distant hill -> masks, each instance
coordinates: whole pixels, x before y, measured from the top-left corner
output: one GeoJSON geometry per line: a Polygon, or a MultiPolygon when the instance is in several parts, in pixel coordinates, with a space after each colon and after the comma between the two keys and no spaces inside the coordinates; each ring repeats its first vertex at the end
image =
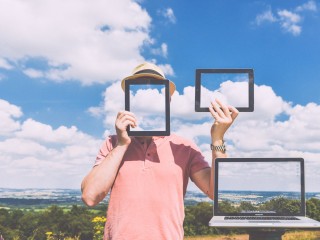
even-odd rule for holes
{"type": "MultiPolygon", "coordinates": [[[[16,189],[0,188],[0,207],[19,208],[21,207],[26,208],[32,208],[33,206],[40,207],[45,207],[49,205],[84,205],[81,199],[81,191],[77,189],[36,189],[32,188],[26,189],[16,189]]],[[[203,194],[198,192],[188,191],[185,197],[185,205],[194,205],[200,202],[206,201],[210,202],[211,200],[203,194]]],[[[103,201],[102,203],[107,203],[109,198],[109,194],[103,201]]]]}
{"type": "MultiPolygon", "coordinates": [[[[36,208],[46,207],[49,205],[84,205],[81,199],[81,191],[77,189],[36,189],[32,188],[24,189],[16,189],[0,188],[0,207],[18,208],[23,207],[27,208],[38,207],[36,208]]],[[[200,202],[213,202],[209,198],[202,193],[193,191],[187,191],[184,201],[185,201],[185,205],[195,205],[200,202]]],[[[307,193],[306,196],[307,199],[314,197],[320,199],[320,193],[307,193]]],[[[103,201],[102,203],[107,203],[109,198],[109,194],[103,201]]]]}

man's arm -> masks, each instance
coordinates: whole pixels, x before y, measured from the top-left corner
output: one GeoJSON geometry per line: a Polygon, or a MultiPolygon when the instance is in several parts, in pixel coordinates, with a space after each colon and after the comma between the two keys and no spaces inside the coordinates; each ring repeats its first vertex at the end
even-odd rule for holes
{"type": "MultiPolygon", "coordinates": [[[[215,121],[211,128],[211,140],[213,146],[219,146],[223,145],[224,134],[231,125],[239,113],[237,109],[232,106],[227,106],[222,103],[217,99],[216,102],[212,102],[209,108],[210,112],[215,120],[215,121]]],[[[191,178],[201,191],[202,190],[209,198],[213,199],[214,195],[214,174],[215,158],[224,158],[228,155],[224,152],[219,151],[212,149],[212,167],[203,169],[192,174],[191,178]]]]}
{"type": "Polygon", "coordinates": [[[82,199],[85,204],[89,206],[94,206],[103,200],[108,193],[116,177],[122,159],[127,149],[127,146],[116,146],[99,165],[95,166],[83,180],[81,185],[82,195],[82,199]]]}
{"type": "Polygon", "coordinates": [[[118,143],[116,147],[111,151],[101,163],[93,168],[83,180],[81,185],[82,195],[82,199],[85,204],[89,206],[94,206],[104,199],[104,198],[108,193],[112,186],[117,175],[118,170],[124,155],[131,142],[131,139],[128,135],[126,129],[128,125],[135,127],[136,125],[136,120],[133,114],[129,112],[125,111],[118,113],[115,125],[116,130],[118,138],[118,143]]]}

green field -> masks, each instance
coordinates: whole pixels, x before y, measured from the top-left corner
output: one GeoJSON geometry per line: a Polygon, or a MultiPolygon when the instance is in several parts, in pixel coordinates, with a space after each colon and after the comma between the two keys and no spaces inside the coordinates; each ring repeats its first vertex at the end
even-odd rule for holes
{"type": "MultiPolygon", "coordinates": [[[[105,216],[107,208],[107,204],[100,204],[93,208],[86,207],[82,204],[78,205],[73,205],[59,204],[61,205],[19,206],[10,206],[2,205],[0,209],[0,234],[7,240],[13,239],[18,240],[34,239],[41,240],[54,240],[61,239],[68,240],[75,239],[80,240],[97,239],[102,240],[104,224],[107,220],[105,216]]],[[[212,216],[212,204],[207,202],[202,202],[195,205],[189,206],[185,206],[185,216],[184,225],[185,239],[226,239],[230,240],[235,239],[243,240],[249,238],[242,229],[216,229],[207,225],[212,216]]],[[[313,232],[289,232],[284,235],[283,240],[296,239],[320,239],[320,232],[313,232]]],[[[315,198],[307,200],[307,215],[313,219],[320,220],[320,200],[315,198]]],[[[279,207],[284,207],[291,206],[290,200],[286,202],[279,198],[279,201],[273,201],[269,203],[279,207]]]]}

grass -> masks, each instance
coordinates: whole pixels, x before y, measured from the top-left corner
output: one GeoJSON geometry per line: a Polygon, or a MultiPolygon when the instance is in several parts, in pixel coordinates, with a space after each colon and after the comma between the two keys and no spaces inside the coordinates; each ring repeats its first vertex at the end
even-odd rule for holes
{"type": "Polygon", "coordinates": [[[249,238],[247,234],[242,234],[244,235],[231,235],[225,236],[227,235],[222,235],[204,236],[195,236],[185,237],[184,240],[248,240],[249,238]]]}
{"type": "Polygon", "coordinates": [[[298,240],[296,239],[303,240],[319,240],[320,238],[320,231],[293,231],[295,232],[290,232],[285,234],[282,239],[285,240],[298,240]]]}
{"type": "MultiPolygon", "coordinates": [[[[320,240],[320,231],[291,231],[293,232],[289,232],[285,233],[282,237],[282,240],[320,240]]],[[[249,235],[247,234],[242,234],[240,235],[227,235],[199,236],[193,236],[185,237],[184,240],[249,240],[249,235]]]]}

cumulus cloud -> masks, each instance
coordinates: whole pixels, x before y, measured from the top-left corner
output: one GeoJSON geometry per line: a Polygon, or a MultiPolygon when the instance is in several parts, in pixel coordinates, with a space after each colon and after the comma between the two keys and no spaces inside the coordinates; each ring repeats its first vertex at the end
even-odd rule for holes
{"type": "MultiPolygon", "coordinates": [[[[13,69],[12,62],[28,76],[34,78],[44,78],[59,82],[73,80],[80,80],[82,84],[103,83],[120,79],[124,77],[123,73],[130,71],[133,67],[144,60],[140,52],[145,47],[151,45],[155,42],[150,35],[151,17],[136,1],[128,0],[121,1],[97,0],[92,1],[78,0],[65,1],[61,0],[51,0],[40,2],[35,0],[27,1],[11,0],[13,1],[0,0],[0,68],[13,69]],[[29,67],[31,61],[35,62],[40,61],[41,68],[29,67]]],[[[167,47],[164,43],[160,49],[162,55],[167,56],[167,47]]]]}
{"type": "MultiPolygon", "coordinates": [[[[28,187],[33,186],[42,187],[77,187],[83,177],[93,164],[94,158],[103,140],[97,139],[80,131],[74,126],[69,127],[63,126],[56,128],[32,119],[22,120],[23,113],[20,107],[0,99],[0,141],[1,163],[0,168],[3,173],[0,177],[0,181],[7,187],[28,187]],[[8,179],[15,179],[9,182],[8,179]]],[[[294,105],[284,100],[274,92],[270,86],[262,85],[255,85],[255,110],[251,113],[240,113],[234,124],[228,131],[225,138],[229,156],[236,157],[302,157],[306,160],[307,184],[307,191],[320,191],[317,183],[319,182],[320,159],[320,106],[315,103],[309,103],[305,105],[294,105]],[[283,115],[287,116],[284,118],[278,118],[283,115]]],[[[210,137],[210,130],[213,120],[210,113],[194,113],[194,87],[188,85],[181,93],[175,92],[171,100],[171,130],[175,133],[196,142],[209,162],[211,162],[210,137]]],[[[107,135],[115,133],[114,124],[117,112],[124,109],[124,94],[119,81],[107,87],[104,93],[104,100],[100,106],[94,106],[89,110],[99,117],[103,116],[107,135]]],[[[146,117],[146,124],[153,124],[155,119],[146,117]]],[[[241,89],[241,85],[234,85],[234,91],[241,89]]],[[[229,91],[224,94],[234,95],[234,92],[229,91]]],[[[141,94],[139,101],[143,101],[143,94],[141,94]]],[[[196,188],[190,185],[191,190],[196,188]]],[[[159,91],[156,95],[161,95],[159,91]]],[[[154,107],[154,102],[150,103],[154,107]]]]}
{"type": "Polygon", "coordinates": [[[0,99],[0,136],[5,136],[11,134],[11,132],[16,130],[20,128],[20,122],[16,120],[18,118],[22,116],[22,112],[20,108],[4,100],[0,99]]]}
{"type": "Polygon", "coordinates": [[[80,131],[74,126],[70,127],[62,126],[54,129],[49,125],[30,119],[23,121],[21,118],[23,114],[19,107],[8,102],[0,99],[0,142],[1,162],[0,169],[1,173],[0,177],[1,187],[11,187],[15,188],[32,187],[54,187],[79,188],[82,179],[94,163],[94,158],[102,141],[80,131]]]}
{"type": "Polygon", "coordinates": [[[295,36],[297,36],[301,34],[302,30],[302,23],[303,17],[308,11],[311,12],[316,12],[317,10],[317,6],[315,1],[310,1],[308,2],[298,6],[294,9],[293,10],[283,9],[277,10],[274,14],[272,11],[270,6],[266,11],[262,13],[257,15],[255,19],[255,24],[259,26],[260,25],[267,22],[272,23],[278,23],[282,29],[286,32],[290,33],[295,36]]]}
{"type": "MultiPolygon", "coordinates": [[[[310,103],[305,105],[292,105],[292,103],[286,101],[276,94],[270,86],[262,85],[255,85],[255,108],[254,112],[246,113],[240,113],[234,124],[228,131],[225,137],[228,153],[231,157],[303,157],[306,161],[306,168],[308,172],[307,181],[307,190],[315,189],[320,190],[317,186],[320,179],[317,173],[320,169],[320,163],[318,160],[320,157],[320,127],[318,123],[320,122],[320,106],[314,103],[310,103]]],[[[196,142],[209,162],[211,161],[210,138],[210,130],[213,120],[210,113],[196,113],[194,110],[194,98],[195,90],[193,86],[188,86],[180,93],[176,91],[172,97],[171,102],[171,131],[177,134],[196,142]]],[[[105,121],[105,125],[108,130],[106,134],[114,133],[114,122],[118,111],[124,108],[124,96],[119,83],[112,85],[105,90],[104,101],[100,111],[104,113],[105,121]]],[[[227,82],[224,84],[232,84],[232,89],[224,92],[225,96],[231,98],[238,95],[236,94],[242,90],[241,82],[227,82]]],[[[150,123],[154,119],[145,119],[150,123]]],[[[191,184],[191,188],[195,188],[191,184]]]]}

